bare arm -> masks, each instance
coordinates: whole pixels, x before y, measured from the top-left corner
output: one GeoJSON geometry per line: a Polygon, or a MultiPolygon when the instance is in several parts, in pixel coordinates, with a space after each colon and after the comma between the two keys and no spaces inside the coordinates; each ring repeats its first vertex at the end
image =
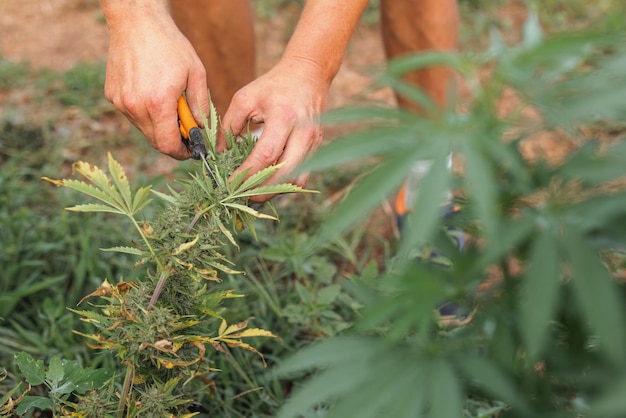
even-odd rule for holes
{"type": "MultiPolygon", "coordinates": [[[[267,73],[239,91],[235,96],[223,119],[224,126],[238,133],[242,132],[249,120],[264,123],[264,130],[251,154],[238,170],[251,169],[251,174],[277,162],[286,163],[275,176],[283,179],[313,150],[318,147],[322,139],[322,129],[318,118],[325,109],[330,85],[340,67],[349,39],[366,5],[367,0],[308,0],[295,30],[279,63],[267,73]]],[[[306,180],[302,178],[296,181],[302,185],[306,180]]]]}
{"type": "Polygon", "coordinates": [[[283,60],[289,59],[306,61],[318,67],[321,76],[330,84],[340,67],[349,40],[368,1],[360,0],[308,0],[306,4],[296,29],[283,55],[283,60]]]}

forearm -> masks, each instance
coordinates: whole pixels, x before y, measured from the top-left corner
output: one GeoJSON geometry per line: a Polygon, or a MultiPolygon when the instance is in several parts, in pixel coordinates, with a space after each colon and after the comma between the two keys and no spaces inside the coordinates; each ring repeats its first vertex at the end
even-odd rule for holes
{"type": "Polygon", "coordinates": [[[108,25],[111,30],[117,29],[120,25],[127,24],[132,24],[135,18],[142,18],[169,15],[168,10],[168,0],[100,0],[100,5],[108,25]]]}
{"type": "Polygon", "coordinates": [[[296,60],[308,62],[314,66],[321,77],[330,84],[340,67],[349,40],[358,22],[361,15],[369,0],[308,0],[305,6],[295,31],[289,42],[283,55],[283,60],[296,60]]]}

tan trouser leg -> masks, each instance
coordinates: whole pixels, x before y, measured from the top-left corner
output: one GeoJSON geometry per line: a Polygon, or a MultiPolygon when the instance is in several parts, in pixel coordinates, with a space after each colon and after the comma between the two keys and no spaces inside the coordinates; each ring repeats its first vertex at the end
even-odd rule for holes
{"type": "Polygon", "coordinates": [[[211,96],[219,115],[223,116],[235,92],[254,79],[255,75],[255,39],[253,23],[253,13],[249,0],[170,0],[171,14],[182,33],[190,40],[203,63],[207,72],[207,81],[211,96]]]}
{"type": "MultiPolygon", "coordinates": [[[[393,58],[414,52],[430,50],[453,50],[457,49],[458,27],[458,12],[456,0],[381,0],[381,23],[383,39],[386,53],[388,58],[393,58]]],[[[424,70],[408,74],[405,80],[410,83],[421,88],[440,106],[445,105],[447,95],[451,80],[451,72],[443,68],[430,68],[424,70]]],[[[400,106],[417,110],[417,106],[401,97],[397,97],[400,106]]]]}

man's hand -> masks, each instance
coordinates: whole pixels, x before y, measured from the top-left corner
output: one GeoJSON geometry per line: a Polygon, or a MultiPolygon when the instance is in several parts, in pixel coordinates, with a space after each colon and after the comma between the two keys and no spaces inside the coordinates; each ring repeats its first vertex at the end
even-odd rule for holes
{"type": "MultiPolygon", "coordinates": [[[[234,134],[241,134],[250,122],[263,124],[263,132],[248,157],[234,174],[250,168],[250,175],[273,164],[284,163],[274,176],[268,180],[269,184],[289,180],[303,187],[307,180],[305,175],[293,180],[288,177],[310,152],[317,148],[322,140],[322,129],[319,118],[321,113],[326,107],[329,85],[315,64],[307,59],[283,58],[280,63],[266,74],[249,84],[236,93],[223,119],[223,125],[226,130],[232,129],[234,134]]],[[[218,143],[218,150],[222,151],[225,147],[224,137],[220,136],[218,143]]],[[[272,196],[266,196],[260,199],[255,199],[255,203],[269,200],[272,196]]]]}
{"type": "MultiPolygon", "coordinates": [[[[264,130],[250,155],[237,171],[249,169],[252,174],[273,164],[284,163],[278,172],[268,180],[269,184],[287,180],[289,175],[308,154],[320,145],[322,138],[322,130],[319,119],[321,112],[325,110],[330,85],[340,66],[349,39],[368,0],[320,0],[306,3],[297,26],[287,46],[280,62],[269,72],[240,90],[235,96],[223,119],[223,126],[237,134],[241,133],[249,122],[264,123],[264,130]]],[[[293,182],[303,187],[307,176],[301,176],[293,182]]],[[[219,147],[224,148],[223,137],[219,142],[219,147]]]]}
{"type": "Polygon", "coordinates": [[[141,6],[125,2],[101,0],[110,31],[110,42],[105,85],[105,95],[146,137],[151,145],[161,152],[177,159],[186,159],[191,155],[181,141],[177,118],[177,100],[184,91],[195,119],[201,124],[201,112],[208,114],[209,108],[205,69],[190,43],[180,32],[161,1],[143,1],[141,6]]]}

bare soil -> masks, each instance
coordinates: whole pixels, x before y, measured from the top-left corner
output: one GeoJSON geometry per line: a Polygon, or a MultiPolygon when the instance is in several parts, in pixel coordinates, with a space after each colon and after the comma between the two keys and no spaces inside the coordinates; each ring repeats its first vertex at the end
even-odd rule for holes
{"type": "MultiPolygon", "coordinates": [[[[65,72],[81,62],[105,61],[108,48],[108,31],[97,1],[93,0],[0,0],[0,56],[15,62],[27,62],[34,70],[45,69],[65,72]]],[[[371,81],[370,74],[372,69],[384,62],[382,43],[377,28],[363,25],[357,29],[350,44],[345,61],[333,83],[328,102],[332,109],[350,102],[366,100],[393,104],[394,98],[390,90],[367,91],[371,81]]],[[[282,11],[271,18],[257,19],[255,29],[257,33],[257,72],[261,74],[269,69],[279,59],[287,40],[297,21],[298,7],[293,7],[282,11]]],[[[80,137],[89,136],[126,137],[131,129],[130,123],[119,114],[108,114],[96,121],[92,119],[87,120],[71,111],[61,115],[54,115],[55,124],[62,124],[65,131],[73,131],[72,145],[86,141],[80,137]]],[[[25,114],[38,114],[42,110],[31,99],[32,94],[11,92],[11,106],[17,103],[25,114]]],[[[165,156],[154,155],[155,162],[150,166],[159,174],[166,174],[176,167],[177,162],[165,156]]],[[[119,144],[115,145],[116,157],[125,165],[125,160],[132,160],[134,151],[131,144],[119,144]]],[[[67,149],[67,160],[81,158],[80,152],[67,149]]],[[[0,91],[0,112],[6,111],[4,104],[7,93],[0,91]]],[[[81,150],[88,149],[86,143],[81,150]]]]}
{"type": "MultiPolygon", "coordinates": [[[[0,0],[0,54],[13,61],[25,61],[35,68],[48,68],[61,71],[70,69],[79,62],[105,60],[108,46],[108,35],[106,25],[97,2],[88,0],[0,0]]],[[[371,80],[366,74],[372,66],[380,65],[384,59],[383,51],[377,28],[364,26],[358,28],[351,43],[344,65],[335,80],[329,102],[332,107],[340,106],[363,92],[371,80]]],[[[258,19],[256,25],[258,52],[258,73],[266,71],[278,60],[295,21],[296,10],[287,10],[270,19],[258,19]]],[[[372,100],[393,101],[391,92],[383,91],[368,95],[372,100]]]]}

